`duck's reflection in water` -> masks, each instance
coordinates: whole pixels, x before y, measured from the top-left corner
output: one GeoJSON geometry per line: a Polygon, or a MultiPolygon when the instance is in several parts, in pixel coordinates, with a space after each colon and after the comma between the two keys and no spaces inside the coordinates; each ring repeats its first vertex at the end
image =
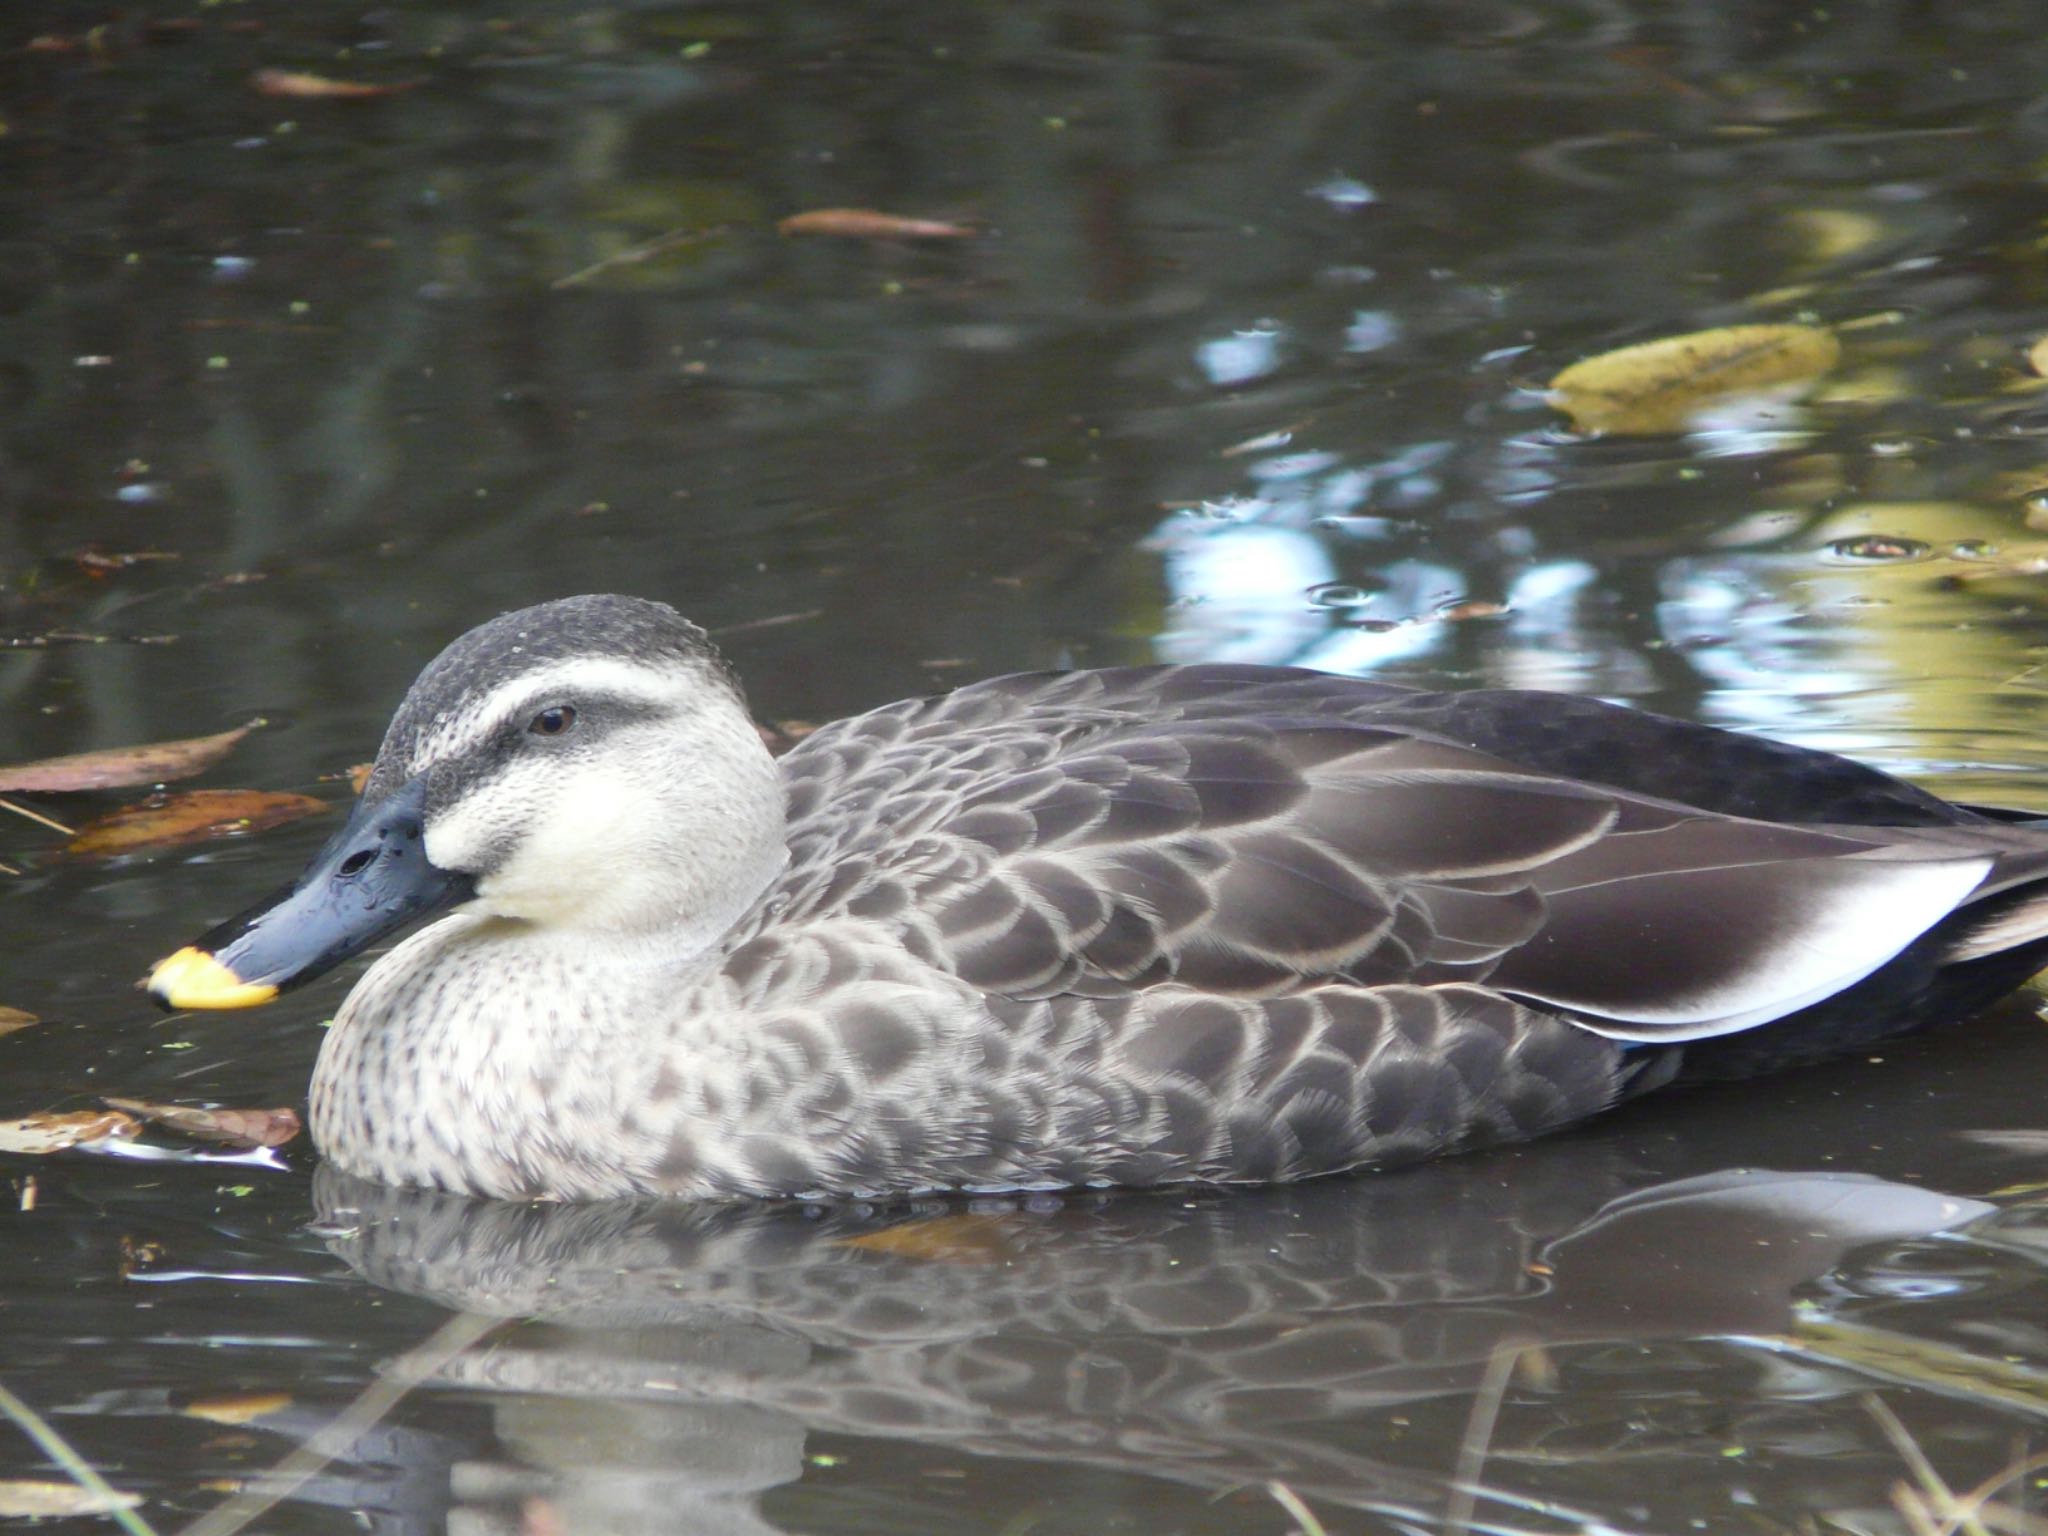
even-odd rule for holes
{"type": "MultiPolygon", "coordinates": [[[[813,1431],[909,1440],[927,1448],[1099,1468],[1216,1491],[1278,1479],[1311,1500],[1428,1524],[1444,1518],[1459,1440],[1390,1449],[1388,1428],[1409,1410],[1470,1394],[1502,1354],[1594,1341],[1779,1333],[1790,1325],[1793,1292],[1858,1244],[1937,1231],[1981,1215],[1984,1205],[1858,1175],[1742,1171],[1660,1182],[1632,1178],[1594,1145],[1446,1162],[1402,1174],[1269,1190],[935,1202],[891,1206],[516,1205],[386,1189],[322,1171],[315,1193],[332,1248],[370,1281],[466,1311],[530,1319],[441,1370],[438,1382],[492,1395],[500,1458],[455,1467],[456,1530],[547,1526],[574,1531],[768,1531],[759,1495],[802,1476],[813,1431]]],[[[1483,1478],[1478,1517],[1535,1519],[1508,1476],[1483,1478]]],[[[1535,1526],[1560,1529],[1592,1518],[1551,1500],[1535,1526]]]]}

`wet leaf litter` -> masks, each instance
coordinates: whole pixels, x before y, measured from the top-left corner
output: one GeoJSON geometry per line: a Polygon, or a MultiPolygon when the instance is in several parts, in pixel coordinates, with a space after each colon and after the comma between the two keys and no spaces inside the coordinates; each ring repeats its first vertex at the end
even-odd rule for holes
{"type": "Polygon", "coordinates": [[[0,1120],[0,1152],[41,1155],[108,1140],[133,1140],[140,1134],[141,1122],[120,1110],[106,1109],[63,1113],[36,1113],[12,1120],[0,1120]]]}
{"type": "MultiPolygon", "coordinates": [[[[67,839],[60,851],[69,857],[96,858],[160,850],[263,831],[327,810],[325,802],[305,795],[255,790],[221,789],[159,793],[76,826],[11,800],[0,799],[0,807],[58,832],[67,839]]],[[[87,752],[0,766],[0,791],[22,794],[82,794],[168,783],[194,776],[220,763],[252,732],[267,723],[257,717],[240,726],[211,735],[87,752]]]]}
{"type": "MultiPolygon", "coordinates": [[[[67,836],[61,854],[89,859],[156,851],[258,832],[328,810],[327,802],[306,795],[241,789],[162,792],[106,814],[75,830],[59,819],[1,798],[0,806],[67,836]]],[[[197,1106],[108,1097],[102,1109],[35,1113],[0,1122],[0,1152],[37,1156],[137,1139],[150,1123],[187,1138],[236,1150],[277,1147],[296,1139],[302,1127],[297,1111],[287,1107],[239,1108],[197,1106]]],[[[0,789],[30,795],[79,795],[163,784],[197,775],[223,762],[264,720],[257,718],[231,729],[206,735],[58,756],[0,767],[0,789]]],[[[0,1037],[40,1022],[33,1013],[0,1005],[0,1037]]],[[[23,1210],[33,1210],[33,1200],[24,1196],[23,1210]]]]}
{"type": "Polygon", "coordinates": [[[39,1112],[0,1122],[0,1153],[40,1156],[112,1142],[136,1141],[147,1124],[156,1124],[190,1139],[240,1151],[283,1146],[300,1134],[301,1122],[296,1111],[287,1107],[244,1109],[179,1105],[108,1096],[103,1109],[62,1112],[39,1112]]]}
{"type": "Polygon", "coordinates": [[[254,1109],[206,1108],[107,1096],[103,1101],[112,1111],[162,1126],[193,1138],[242,1149],[285,1145],[297,1137],[301,1128],[300,1116],[288,1107],[254,1109]]]}
{"type": "MultiPolygon", "coordinates": [[[[304,795],[252,790],[196,790],[157,794],[93,820],[76,831],[58,819],[2,798],[0,806],[67,836],[60,852],[70,857],[95,858],[154,851],[261,831],[328,810],[326,802],[304,795]]],[[[38,1113],[0,1122],[0,1152],[39,1156],[103,1143],[135,1140],[148,1122],[185,1136],[240,1150],[284,1145],[300,1133],[300,1117],[290,1108],[214,1108],[109,1098],[105,1109],[38,1113]]],[[[259,719],[210,735],[74,754],[0,767],[0,788],[24,794],[73,795],[153,785],[194,776],[222,762],[263,720],[259,719]]],[[[32,1012],[0,1005],[0,1038],[40,1022],[32,1012]]]]}

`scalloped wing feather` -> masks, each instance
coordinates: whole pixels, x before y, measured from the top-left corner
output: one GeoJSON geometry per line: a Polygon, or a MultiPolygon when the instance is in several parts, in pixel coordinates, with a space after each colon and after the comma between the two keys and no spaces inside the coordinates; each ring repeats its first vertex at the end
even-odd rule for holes
{"type": "MultiPolygon", "coordinates": [[[[1476,981],[1581,1018],[1587,1028],[1624,1039],[1678,1040],[1746,1028],[1791,1013],[1876,970],[1974,893],[1992,867],[1997,833],[1968,825],[1823,829],[1736,818],[1542,771],[1432,733],[1411,719],[1423,698],[1393,685],[1264,669],[1193,667],[1006,678],[837,723],[788,754],[794,875],[770,902],[775,922],[880,923],[896,941],[995,998],[1118,998],[1170,983],[1241,998],[1278,997],[1334,981],[1369,986],[1476,981]]],[[[1566,748],[1545,738],[1534,755],[1556,759],[1566,748]]]]}

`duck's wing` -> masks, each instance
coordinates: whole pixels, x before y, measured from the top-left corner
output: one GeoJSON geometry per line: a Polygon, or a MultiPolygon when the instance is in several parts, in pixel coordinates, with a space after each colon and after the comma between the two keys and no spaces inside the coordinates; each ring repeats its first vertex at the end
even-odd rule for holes
{"type": "Polygon", "coordinates": [[[1306,674],[1207,668],[1139,689],[1136,674],[1075,674],[1010,698],[970,689],[946,702],[961,718],[866,717],[791,760],[795,872],[775,899],[783,934],[845,922],[885,926],[913,953],[995,997],[1115,997],[1171,983],[1215,994],[1270,998],[1332,981],[1368,986],[1473,982],[1562,1011],[1621,1039],[1686,1039],[1743,1029],[1800,1010],[1874,972],[2018,860],[2048,861],[2048,840],[2007,828],[1814,828],[1738,818],[1539,770],[1373,713],[1416,697],[1396,688],[1306,674]]]}

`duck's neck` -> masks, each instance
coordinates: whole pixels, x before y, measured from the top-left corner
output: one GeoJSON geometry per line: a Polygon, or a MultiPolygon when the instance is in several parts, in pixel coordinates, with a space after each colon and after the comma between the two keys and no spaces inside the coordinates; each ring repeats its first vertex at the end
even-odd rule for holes
{"type": "MultiPolygon", "coordinates": [[[[592,1199],[634,1192],[631,1168],[659,1155],[656,1128],[634,1122],[629,1110],[653,1059],[672,1049],[677,1005],[716,975],[718,948],[693,954],[654,935],[590,936],[466,912],[443,919],[380,959],[349,994],[322,1046],[310,1093],[312,1130],[321,1150],[342,1168],[383,1182],[522,1198],[545,1193],[592,1199]]],[[[724,1056],[745,1047],[728,1033],[707,1038],[688,1054],[707,1070],[725,1076],[724,1056]]]]}

